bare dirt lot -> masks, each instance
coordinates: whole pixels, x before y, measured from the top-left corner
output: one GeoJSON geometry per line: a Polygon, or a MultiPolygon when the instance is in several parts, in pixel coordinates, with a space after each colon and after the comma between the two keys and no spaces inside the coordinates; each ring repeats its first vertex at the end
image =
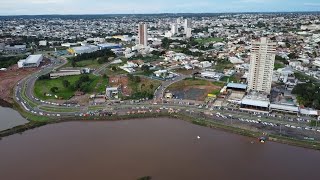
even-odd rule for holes
{"type": "Polygon", "coordinates": [[[17,65],[15,65],[11,67],[6,71],[0,71],[0,98],[10,103],[13,103],[13,101],[11,93],[16,83],[28,75],[38,70],[40,68],[34,68],[18,69],[17,65]]]}
{"type": "Polygon", "coordinates": [[[180,99],[184,99],[200,101],[204,101],[208,94],[219,92],[221,88],[222,87],[209,81],[203,80],[197,80],[199,79],[194,80],[190,79],[186,79],[186,80],[181,81],[170,86],[169,86],[167,90],[169,90],[176,97],[180,99]]]}
{"type": "Polygon", "coordinates": [[[129,81],[127,76],[125,75],[119,75],[115,76],[111,76],[109,79],[109,85],[112,86],[116,87],[120,86],[121,88],[121,92],[122,92],[124,96],[130,96],[132,92],[131,88],[129,86],[129,81]]]}

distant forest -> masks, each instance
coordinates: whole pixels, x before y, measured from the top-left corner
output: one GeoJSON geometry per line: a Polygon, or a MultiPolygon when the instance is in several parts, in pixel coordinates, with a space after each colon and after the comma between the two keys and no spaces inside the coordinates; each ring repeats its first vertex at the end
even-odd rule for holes
{"type": "Polygon", "coordinates": [[[25,59],[27,57],[25,56],[0,56],[0,68],[7,68],[15,64],[21,59],[25,59]]]}
{"type": "Polygon", "coordinates": [[[89,15],[27,15],[5,16],[0,16],[0,20],[6,20],[23,18],[24,19],[38,19],[36,18],[54,19],[58,18],[63,19],[107,19],[117,17],[121,17],[125,16],[127,17],[138,18],[151,19],[155,17],[186,17],[212,17],[224,15],[228,15],[247,14],[264,14],[270,16],[286,15],[289,16],[296,16],[296,14],[306,15],[311,14],[320,14],[320,10],[319,12],[262,12],[252,12],[230,13],[172,13],[150,14],[99,14],[93,15],[95,14],[89,15]]]}

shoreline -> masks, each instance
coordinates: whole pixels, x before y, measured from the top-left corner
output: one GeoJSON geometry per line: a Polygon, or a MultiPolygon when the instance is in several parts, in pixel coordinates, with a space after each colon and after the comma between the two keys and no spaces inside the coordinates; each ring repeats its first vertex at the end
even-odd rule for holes
{"type": "MultiPolygon", "coordinates": [[[[47,125],[60,123],[67,122],[80,122],[82,121],[87,122],[104,121],[108,122],[113,121],[131,120],[151,118],[161,118],[163,117],[168,118],[172,118],[188,122],[196,125],[224,131],[230,133],[257,139],[263,135],[263,133],[258,131],[254,131],[237,127],[230,126],[220,123],[212,121],[208,121],[202,118],[193,117],[183,114],[174,114],[166,113],[152,114],[148,113],[146,114],[140,114],[116,116],[92,117],[78,117],[60,118],[55,120],[39,121],[30,120],[30,122],[26,124],[14,127],[0,132],[0,139],[16,134],[21,134],[26,131],[30,130],[47,125]]],[[[275,134],[269,134],[268,136],[270,142],[274,142],[304,148],[316,150],[320,150],[320,142],[316,141],[311,141],[301,140],[293,138],[282,136],[275,134]]],[[[23,116],[25,116],[20,112],[21,108],[13,108],[16,110],[23,116]]],[[[15,107],[14,105],[11,106],[15,107]]]]}
{"type": "Polygon", "coordinates": [[[0,98],[0,106],[6,108],[13,108],[13,104],[8,102],[9,101],[3,100],[5,99],[0,98]]]}

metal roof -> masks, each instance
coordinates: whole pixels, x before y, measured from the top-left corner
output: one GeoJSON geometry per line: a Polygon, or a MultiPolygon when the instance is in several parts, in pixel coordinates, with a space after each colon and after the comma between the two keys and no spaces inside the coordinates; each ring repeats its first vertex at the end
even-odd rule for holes
{"type": "Polygon", "coordinates": [[[248,105],[252,106],[261,107],[268,108],[270,103],[269,101],[260,100],[250,99],[245,98],[240,102],[244,105],[248,105]]]}
{"type": "Polygon", "coordinates": [[[270,108],[273,109],[283,110],[288,111],[295,112],[299,112],[299,108],[295,106],[291,106],[278,104],[270,104],[270,108]]]}
{"type": "Polygon", "coordinates": [[[247,85],[246,84],[234,83],[228,83],[227,86],[229,88],[244,89],[244,90],[247,89],[247,85]]]}
{"type": "Polygon", "coordinates": [[[37,63],[41,60],[42,56],[41,54],[37,55],[32,55],[28,56],[28,57],[25,61],[25,63],[29,64],[33,64],[37,63]]]}

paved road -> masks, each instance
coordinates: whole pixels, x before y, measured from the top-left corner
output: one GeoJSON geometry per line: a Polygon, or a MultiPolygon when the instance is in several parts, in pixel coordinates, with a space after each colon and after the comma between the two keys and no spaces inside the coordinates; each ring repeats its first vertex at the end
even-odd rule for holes
{"type": "Polygon", "coordinates": [[[154,96],[156,101],[162,100],[162,99],[164,96],[165,90],[171,85],[178,82],[183,80],[189,77],[193,77],[191,75],[187,76],[188,75],[178,74],[178,76],[171,80],[164,81],[156,91],[155,90],[154,96]]]}
{"type": "MultiPolygon", "coordinates": [[[[54,69],[60,68],[67,63],[67,59],[62,59],[58,60],[50,57],[52,61],[52,64],[43,68],[39,71],[32,74],[21,80],[17,85],[14,92],[15,98],[16,100],[25,110],[35,114],[41,115],[52,116],[73,116],[77,115],[86,114],[90,109],[115,109],[119,113],[126,114],[127,112],[132,110],[132,107],[149,108],[155,110],[161,108],[165,106],[169,108],[181,109],[190,112],[190,114],[195,113],[199,114],[208,111],[212,113],[226,113],[233,116],[238,116],[245,119],[259,119],[245,112],[230,110],[210,109],[210,106],[204,109],[194,105],[189,105],[184,103],[168,104],[154,104],[150,101],[136,104],[131,104],[127,102],[111,105],[113,106],[104,105],[99,107],[97,106],[75,107],[75,105],[63,106],[51,102],[43,101],[38,99],[33,96],[33,90],[35,82],[39,76],[46,74],[50,72],[54,69]],[[61,63],[57,63],[61,60],[61,63]]],[[[164,81],[160,87],[156,90],[155,95],[155,99],[160,100],[162,99],[165,89],[172,84],[180,81],[190,76],[180,74],[172,80],[164,81]]],[[[293,122],[286,121],[280,117],[262,117],[265,121],[270,122],[284,126],[288,125],[298,127],[305,127],[308,125],[305,123],[293,122]]],[[[110,64],[105,64],[100,68],[96,72],[96,76],[97,75],[110,64]]]]}

